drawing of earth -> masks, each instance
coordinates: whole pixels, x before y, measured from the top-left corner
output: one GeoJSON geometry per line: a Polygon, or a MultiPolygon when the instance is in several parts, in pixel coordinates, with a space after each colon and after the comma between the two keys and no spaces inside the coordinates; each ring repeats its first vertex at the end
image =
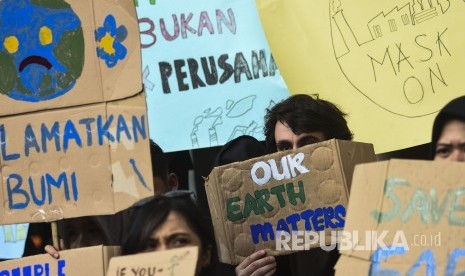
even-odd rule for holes
{"type": "Polygon", "coordinates": [[[465,85],[463,74],[465,62],[465,35],[465,1],[439,0],[372,1],[366,0],[329,0],[331,35],[335,57],[343,74],[351,85],[375,104],[387,111],[405,117],[420,117],[436,112],[452,99],[465,94],[465,85]]]}
{"type": "Polygon", "coordinates": [[[0,93],[16,100],[32,102],[37,102],[52,99],[64,94],[70,90],[81,75],[84,63],[84,38],[80,20],[67,2],[58,0],[1,0],[0,5],[0,93]]]}

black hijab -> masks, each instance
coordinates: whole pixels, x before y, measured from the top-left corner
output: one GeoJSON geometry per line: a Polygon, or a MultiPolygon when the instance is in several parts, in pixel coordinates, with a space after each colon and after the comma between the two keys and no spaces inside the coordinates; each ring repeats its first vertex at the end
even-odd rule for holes
{"type": "Polygon", "coordinates": [[[436,117],[434,122],[432,131],[431,150],[431,159],[434,159],[436,147],[439,138],[441,134],[445,124],[449,121],[453,119],[457,119],[465,122],[465,95],[455,99],[446,104],[436,117]]]}

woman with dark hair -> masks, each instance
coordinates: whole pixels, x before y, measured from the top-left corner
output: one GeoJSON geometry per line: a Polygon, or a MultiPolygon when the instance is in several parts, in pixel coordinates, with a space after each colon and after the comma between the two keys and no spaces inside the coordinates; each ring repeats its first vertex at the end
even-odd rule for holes
{"type": "Polygon", "coordinates": [[[159,196],[157,196],[144,203],[136,205],[130,220],[126,238],[123,243],[122,248],[122,255],[134,254],[143,252],[158,251],[190,246],[199,246],[199,256],[196,275],[207,276],[216,274],[218,259],[215,240],[211,221],[205,217],[198,207],[191,198],[189,192],[175,191],[159,196]]]}
{"type": "Polygon", "coordinates": [[[465,162],[465,96],[462,96],[451,101],[440,111],[434,121],[432,133],[432,155],[432,159],[436,160],[465,162]]]}

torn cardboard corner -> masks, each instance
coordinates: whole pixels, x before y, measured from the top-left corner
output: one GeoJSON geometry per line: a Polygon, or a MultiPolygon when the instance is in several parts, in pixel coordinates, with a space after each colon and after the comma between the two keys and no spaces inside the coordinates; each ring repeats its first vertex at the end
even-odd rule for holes
{"type": "Polygon", "coordinates": [[[108,271],[106,275],[109,276],[134,275],[145,275],[168,276],[192,276],[196,275],[196,271],[198,256],[198,247],[184,247],[175,249],[163,251],[152,252],[126,256],[115,257],[111,259],[108,271]]]}
{"type": "Polygon", "coordinates": [[[58,276],[65,275],[69,276],[80,275],[105,276],[110,258],[120,255],[120,248],[113,246],[96,246],[62,251],[59,252],[60,258],[56,259],[48,254],[37,255],[14,260],[6,261],[0,263],[0,275],[43,275],[58,276]]]}
{"type": "Polygon", "coordinates": [[[141,59],[139,27],[134,5],[132,0],[107,0],[103,1],[83,0],[39,1],[27,0],[2,0],[0,4],[0,18],[5,19],[0,26],[0,39],[6,46],[0,48],[0,116],[11,115],[91,104],[123,99],[138,94],[142,89],[141,59]]]}
{"type": "Polygon", "coordinates": [[[49,221],[82,216],[112,214],[127,208],[141,199],[153,195],[152,173],[145,96],[144,92],[126,99],[105,103],[12,116],[2,118],[0,125],[0,173],[1,185],[0,224],[49,221]]]}
{"type": "Polygon", "coordinates": [[[281,152],[245,161],[214,168],[205,184],[221,262],[237,264],[256,250],[265,249],[272,255],[288,254],[295,250],[301,250],[319,246],[319,244],[303,245],[291,237],[281,243],[282,248],[277,247],[277,240],[284,238],[278,234],[293,231],[322,231],[326,232],[325,243],[330,243],[332,230],[341,230],[344,224],[351,178],[355,164],[375,161],[376,159],[372,145],[362,143],[338,140],[331,140],[303,147],[296,151],[281,152]],[[299,247],[289,248],[295,240],[299,247]]]}
{"type": "Polygon", "coordinates": [[[392,160],[377,163],[357,165],[354,173],[346,223],[344,230],[352,237],[357,236],[357,240],[351,239],[340,249],[341,257],[336,266],[336,275],[355,275],[351,271],[361,275],[368,271],[373,275],[379,275],[389,270],[396,274],[402,275],[408,272],[417,275],[453,275],[465,269],[465,257],[463,246],[465,235],[465,163],[404,160],[392,160]]]}

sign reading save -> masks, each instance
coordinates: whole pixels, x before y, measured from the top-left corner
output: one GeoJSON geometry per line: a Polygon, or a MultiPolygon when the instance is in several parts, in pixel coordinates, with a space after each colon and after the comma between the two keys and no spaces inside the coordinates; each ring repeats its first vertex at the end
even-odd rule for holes
{"type": "Polygon", "coordinates": [[[341,256],[336,266],[336,275],[462,275],[465,269],[465,252],[463,244],[465,236],[465,177],[463,173],[465,164],[460,162],[440,162],[409,160],[393,160],[357,166],[354,173],[347,222],[344,230],[354,235],[358,233],[358,241],[351,239],[347,247],[340,251],[341,256]],[[371,237],[364,233],[375,233],[371,237]]]}
{"type": "Polygon", "coordinates": [[[355,164],[374,161],[375,157],[372,145],[347,141],[331,140],[301,148],[296,152],[286,151],[215,168],[207,179],[206,188],[221,261],[234,264],[239,262],[256,250],[267,249],[271,255],[283,255],[292,251],[276,250],[276,240],[280,237],[278,232],[305,231],[329,231],[342,229],[344,225],[350,181],[355,164]]]}

